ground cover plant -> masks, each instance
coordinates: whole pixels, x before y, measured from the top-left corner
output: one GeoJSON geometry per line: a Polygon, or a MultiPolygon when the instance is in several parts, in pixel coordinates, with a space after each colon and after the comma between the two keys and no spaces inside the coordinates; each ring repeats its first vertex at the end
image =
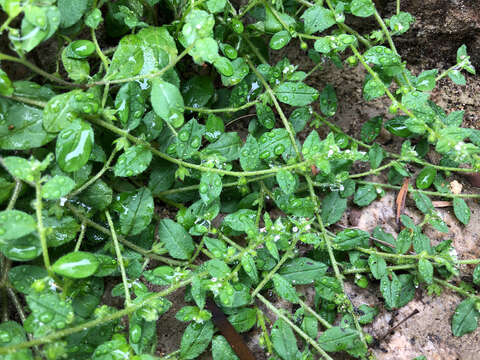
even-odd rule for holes
{"type": "Polygon", "coordinates": [[[480,195],[454,192],[446,185],[449,175],[480,170],[480,131],[461,127],[464,112],[441,108],[429,98],[439,79],[447,77],[456,84],[465,85],[464,71],[475,74],[465,44],[457,50],[457,63],[443,73],[434,68],[414,75],[398,53],[393,39],[407,31],[415,19],[396,2],[396,14],[383,19],[371,0],[282,1],[254,0],[241,4],[225,0],[142,0],[108,2],[100,0],[0,0],[4,17],[0,32],[9,44],[0,54],[1,64],[18,63],[30,70],[24,79],[13,81],[12,75],[0,69],[0,203],[1,302],[0,359],[195,359],[203,353],[214,359],[251,359],[238,334],[260,329],[259,343],[270,359],[331,359],[340,351],[358,359],[374,358],[369,349],[376,341],[361,327],[372,322],[379,309],[365,305],[355,306],[345,292],[346,280],[361,288],[380,288],[386,310],[398,309],[412,300],[419,285],[440,296],[445,287],[465,297],[451,313],[452,336],[461,336],[477,329],[480,299],[473,285],[480,285],[480,266],[473,271],[473,284],[453,281],[459,278],[461,264],[480,264],[480,259],[458,260],[450,239],[434,245],[424,232],[427,226],[444,233],[449,231],[431,200],[450,200],[459,223],[469,224],[471,214],[465,198],[479,199],[480,195]],[[331,85],[318,89],[308,84],[310,76],[328,61],[347,72],[356,65],[367,70],[362,90],[365,101],[387,96],[391,106],[363,124],[360,139],[348,135],[332,121],[340,101],[331,85]],[[378,226],[373,232],[335,226],[349,206],[366,207],[390,189],[398,192],[396,207],[399,232],[396,238],[378,226]],[[177,320],[188,324],[176,352],[159,355],[157,334],[170,331],[162,326],[162,317],[173,306],[168,296],[178,291],[184,291],[185,305],[176,314],[177,320]],[[307,73],[286,58],[273,62],[275,52],[288,45],[307,53],[316,65],[307,73]],[[47,43],[59,50],[52,55],[58,71],[52,74],[36,66],[28,54],[47,43]],[[389,152],[375,141],[383,128],[402,141],[400,152],[389,152]],[[362,34],[347,24],[354,18],[377,21],[374,29],[362,34]],[[402,213],[408,196],[422,214],[420,222],[402,213]],[[293,313],[275,305],[277,298],[295,305],[293,313]],[[102,46],[96,37],[104,33],[115,45],[102,46]],[[432,163],[424,159],[428,152],[437,152],[439,161],[432,163]],[[387,182],[371,182],[371,175],[386,175],[387,182]],[[313,302],[303,292],[307,286],[315,290],[313,302]],[[225,316],[236,330],[225,331],[225,316]],[[329,128],[325,137],[319,135],[318,128],[329,128]]]}

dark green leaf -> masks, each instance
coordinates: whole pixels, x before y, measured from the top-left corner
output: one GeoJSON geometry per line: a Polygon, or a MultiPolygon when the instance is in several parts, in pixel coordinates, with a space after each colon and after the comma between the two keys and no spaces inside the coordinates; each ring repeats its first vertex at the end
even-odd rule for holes
{"type": "Polygon", "coordinates": [[[114,168],[114,172],[115,176],[122,177],[126,177],[135,176],[141,173],[147,169],[152,159],[152,153],[145,147],[141,145],[137,145],[128,148],[124,153],[120,155],[114,168]]]}
{"type": "Polygon", "coordinates": [[[340,220],[347,207],[347,199],[341,197],[338,192],[330,192],[327,196],[323,197],[322,204],[321,216],[325,226],[328,226],[335,223],[340,220]]]}
{"type": "Polygon", "coordinates": [[[274,274],[272,279],[273,281],[275,290],[278,295],[284,299],[290,302],[294,303],[298,303],[299,299],[299,298],[294,287],[284,278],[280,275],[278,274],[274,274]]]}
{"type": "Polygon", "coordinates": [[[338,233],[334,239],[334,245],[337,249],[342,250],[351,250],[357,247],[368,247],[369,243],[369,239],[370,235],[366,232],[358,229],[347,229],[338,233]]]}
{"type": "Polygon", "coordinates": [[[55,153],[60,168],[66,172],[73,172],[78,170],[84,166],[88,161],[93,147],[94,139],[94,133],[90,124],[82,120],[76,119],[70,125],[64,128],[58,135],[55,153]]]}
{"type": "Polygon", "coordinates": [[[257,310],[252,308],[241,308],[237,313],[228,316],[229,323],[230,322],[238,332],[244,332],[248,331],[255,325],[257,318],[257,310]]]}
{"type": "Polygon", "coordinates": [[[192,323],[188,326],[183,334],[180,347],[180,355],[182,359],[194,359],[198,357],[201,353],[205,351],[209,344],[212,338],[214,331],[213,325],[211,321],[207,321],[202,324],[192,323]]]}
{"type": "Polygon", "coordinates": [[[301,17],[304,21],[304,26],[306,34],[312,34],[316,32],[321,32],[327,29],[335,24],[335,17],[331,11],[319,5],[315,5],[307,9],[301,17]]]}
{"type": "Polygon", "coordinates": [[[271,332],[271,337],[274,349],[279,356],[284,360],[288,360],[295,359],[299,351],[297,345],[295,336],[291,328],[287,323],[280,319],[275,322],[274,327],[271,332]]]}
{"type": "Polygon", "coordinates": [[[149,225],[153,217],[154,207],[153,199],[150,190],[147,188],[141,188],[136,192],[128,193],[121,203],[122,209],[120,213],[120,230],[122,234],[129,235],[137,235],[149,225]]]}
{"type": "Polygon", "coordinates": [[[477,308],[477,300],[473,298],[467,298],[460,303],[455,310],[452,320],[451,326],[453,335],[456,336],[461,336],[465,334],[473,332],[478,326],[478,319],[480,314],[477,308]]]}
{"type": "Polygon", "coordinates": [[[308,258],[302,257],[301,257],[288,261],[279,269],[278,274],[290,282],[294,285],[303,285],[312,283],[318,278],[326,273],[327,269],[327,265],[317,261],[312,260],[308,258]]]}
{"type": "Polygon", "coordinates": [[[180,225],[170,219],[162,219],[159,224],[158,231],[158,235],[159,239],[163,242],[168,250],[170,255],[175,258],[183,260],[189,259],[195,249],[193,241],[191,237],[185,229],[180,225]]]}
{"type": "Polygon", "coordinates": [[[318,342],[321,347],[326,351],[331,352],[345,351],[352,350],[359,348],[362,348],[364,353],[366,352],[366,349],[363,349],[364,346],[361,341],[359,333],[355,330],[350,328],[343,328],[335,326],[328,329],[319,337],[318,342]]]}
{"type": "Polygon", "coordinates": [[[327,116],[328,117],[335,115],[335,114],[337,110],[337,97],[334,89],[329,83],[322,91],[320,95],[320,108],[323,114],[327,116]]]}
{"type": "Polygon", "coordinates": [[[362,125],[361,132],[361,139],[363,142],[370,143],[374,141],[376,139],[380,132],[382,125],[383,121],[381,116],[377,116],[368,120],[362,125]]]}
{"type": "Polygon", "coordinates": [[[377,143],[374,143],[372,147],[370,149],[368,153],[370,164],[372,169],[375,169],[379,167],[384,158],[384,151],[382,147],[377,143]]]}
{"type": "MultiPolygon", "coordinates": [[[[213,338],[212,343],[212,354],[213,360],[239,360],[239,359],[227,341],[223,336],[219,335],[213,338]]],[[[208,0],[211,1],[213,0],[208,0]]]]}
{"type": "Polygon", "coordinates": [[[302,83],[298,82],[284,82],[275,88],[275,93],[279,100],[282,102],[292,106],[304,106],[309,104],[316,100],[320,96],[317,90],[302,83]]]}
{"type": "Polygon", "coordinates": [[[52,266],[52,270],[58,274],[68,277],[76,279],[85,278],[90,276],[95,273],[99,265],[98,261],[94,255],[90,253],[81,251],[75,251],[63,256],[56,261],[52,266]]]}
{"type": "Polygon", "coordinates": [[[354,203],[359,206],[363,207],[368,205],[374,201],[377,197],[377,192],[374,186],[372,185],[362,185],[364,186],[359,187],[355,193],[354,198],[354,203]]]}
{"type": "Polygon", "coordinates": [[[384,259],[380,256],[374,255],[373,254],[369,256],[368,261],[369,267],[372,274],[374,278],[378,280],[382,278],[387,272],[387,265],[384,259]]]}
{"type": "Polygon", "coordinates": [[[398,305],[398,301],[400,297],[401,287],[402,285],[395,273],[391,273],[391,281],[388,276],[390,275],[386,274],[381,278],[380,287],[381,292],[385,300],[386,305],[391,308],[396,308],[398,305]]]}

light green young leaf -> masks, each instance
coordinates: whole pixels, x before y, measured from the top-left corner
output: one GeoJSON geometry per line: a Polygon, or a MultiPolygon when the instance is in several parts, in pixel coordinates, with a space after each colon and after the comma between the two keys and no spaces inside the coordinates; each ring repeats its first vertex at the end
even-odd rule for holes
{"type": "Polygon", "coordinates": [[[203,200],[205,204],[209,204],[220,196],[222,189],[222,181],[221,177],[217,173],[209,172],[204,172],[201,177],[199,189],[200,196],[202,200],[203,200]]]}
{"type": "Polygon", "coordinates": [[[375,6],[372,0],[352,0],[352,1],[350,5],[351,12],[356,16],[363,17],[368,17],[374,14],[375,10],[375,6]]]}
{"type": "MultiPolygon", "coordinates": [[[[12,321],[7,321],[0,324],[0,333],[4,335],[0,339],[0,347],[17,345],[23,343],[27,341],[26,334],[24,329],[19,323],[12,321]]],[[[13,354],[4,356],[5,360],[34,360],[33,355],[31,350],[27,348],[18,350],[13,354]]]]}
{"type": "Polygon", "coordinates": [[[424,258],[421,258],[418,263],[418,269],[420,277],[428,284],[431,284],[433,280],[433,267],[432,263],[428,260],[424,258]]]}
{"type": "Polygon", "coordinates": [[[253,281],[254,283],[258,283],[259,279],[257,270],[255,262],[251,254],[245,253],[241,258],[241,263],[244,270],[247,274],[253,281]]]}
{"type": "Polygon", "coordinates": [[[460,85],[466,85],[466,80],[463,74],[458,70],[451,70],[453,71],[449,71],[448,74],[449,77],[455,84],[460,85]]]}
{"type": "Polygon", "coordinates": [[[0,212],[0,244],[7,244],[8,241],[17,239],[29,234],[36,230],[36,222],[34,218],[30,215],[24,212],[17,210],[6,210],[0,212]]]}
{"type": "Polygon", "coordinates": [[[34,164],[26,159],[19,157],[14,156],[4,157],[4,164],[8,171],[10,173],[21,180],[29,182],[33,182],[35,178],[35,172],[34,164]]]}
{"type": "Polygon", "coordinates": [[[270,40],[269,45],[273,50],[278,50],[284,47],[290,42],[291,38],[291,36],[289,32],[285,30],[281,30],[273,35],[270,40]]]}
{"type": "Polygon", "coordinates": [[[223,86],[229,87],[237,84],[241,81],[249,74],[250,70],[244,59],[240,57],[230,62],[228,59],[222,57],[221,59],[225,59],[220,61],[225,62],[226,59],[229,63],[232,68],[233,66],[233,71],[231,75],[227,75],[225,72],[229,73],[229,66],[225,64],[220,64],[216,63],[220,60],[217,59],[215,63],[217,68],[221,65],[219,70],[222,74],[221,78],[223,86]]]}
{"type": "Polygon", "coordinates": [[[387,265],[384,259],[380,256],[374,255],[373,254],[369,256],[368,260],[368,264],[371,272],[374,278],[378,280],[380,279],[386,274],[387,270],[387,265]]]}
{"type": "Polygon", "coordinates": [[[401,294],[401,289],[402,285],[396,274],[392,272],[391,274],[392,280],[389,279],[389,275],[385,274],[381,279],[380,286],[380,290],[385,300],[385,302],[390,308],[394,308],[398,307],[398,302],[401,294]]]}
{"type": "Polygon", "coordinates": [[[139,74],[144,64],[144,53],[141,46],[141,42],[137,35],[127,35],[121,39],[114,54],[106,76],[110,80],[114,80],[127,78],[135,76],[139,74]]]}
{"type": "Polygon", "coordinates": [[[290,172],[285,170],[280,170],[276,175],[276,179],[280,187],[284,193],[288,194],[292,194],[295,190],[297,186],[297,180],[294,175],[290,172]]]}

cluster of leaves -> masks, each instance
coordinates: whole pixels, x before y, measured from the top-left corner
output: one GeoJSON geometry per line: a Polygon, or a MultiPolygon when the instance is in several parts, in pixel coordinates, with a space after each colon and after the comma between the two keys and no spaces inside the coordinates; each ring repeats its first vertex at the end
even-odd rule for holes
{"type": "MultiPolygon", "coordinates": [[[[220,307],[238,333],[261,328],[260,346],[275,359],[310,359],[342,350],[357,358],[367,358],[372,337],[360,327],[373,321],[380,309],[365,304],[355,307],[345,293],[343,283],[350,275],[359,288],[378,282],[387,310],[402,307],[412,299],[419,283],[438,295],[445,286],[465,296],[452,317],[452,333],[457,337],[477,329],[480,300],[471,284],[454,285],[448,281],[458,276],[461,263],[478,264],[480,260],[458,260],[450,240],[433,246],[423,230],[428,226],[446,234],[449,230],[428,196],[452,199],[455,216],[466,226],[471,218],[465,198],[479,195],[452,193],[445,181],[452,171],[471,171],[459,165],[480,169],[480,132],[462,127],[463,111],[445,112],[428,97],[438,81],[447,76],[460,86],[466,83],[462,70],[475,74],[464,45],[457,50],[457,64],[439,74],[436,68],[413,75],[395,49],[392,38],[406,32],[414,20],[410,14],[399,11],[388,19],[382,19],[371,0],[328,0],[315,4],[305,1],[252,1],[240,8],[225,0],[190,1],[174,0],[122,0],[113,2],[80,0],[0,0],[6,18],[0,32],[8,35],[13,55],[0,53],[0,61],[21,63],[33,72],[27,80],[13,81],[0,69],[0,204],[0,233],[2,313],[0,328],[0,359],[157,359],[157,332],[168,332],[158,320],[173,305],[166,296],[184,288],[186,305],[177,312],[176,319],[188,323],[175,356],[192,360],[208,349],[214,359],[237,359],[230,339],[215,333],[215,318],[206,306],[210,298],[220,307]],[[367,70],[362,90],[365,102],[385,95],[392,101],[387,113],[365,121],[358,140],[347,135],[329,120],[336,114],[339,100],[331,84],[319,90],[307,84],[310,74],[328,60],[346,71],[357,64],[367,70]],[[395,236],[378,226],[371,232],[348,228],[335,234],[327,228],[340,220],[350,203],[363,208],[385,194],[384,188],[398,189],[419,167],[415,186],[407,188],[422,216],[420,220],[398,214],[402,230],[395,236]],[[316,65],[310,72],[301,71],[286,58],[271,63],[270,50],[278,50],[296,41],[307,54],[316,65]],[[47,41],[57,40],[60,50],[50,61],[61,65],[53,75],[27,60],[47,41]],[[364,36],[344,24],[345,17],[375,17],[380,28],[364,36]],[[402,141],[400,154],[390,153],[374,142],[383,127],[402,141]],[[267,289],[299,309],[293,314],[277,308],[261,294],[267,289]],[[315,292],[314,304],[308,304],[297,285],[311,285],[315,292]],[[388,183],[374,183],[360,179],[388,170],[388,183]],[[101,49],[97,34],[115,41],[114,49],[101,49]],[[424,159],[431,148],[442,156],[438,165],[424,159]],[[369,163],[371,170],[355,174],[354,163],[369,163]],[[111,297],[124,298],[124,309],[113,308],[111,297]],[[331,130],[323,140],[314,128],[325,125],[331,130]],[[231,125],[243,120],[245,131],[233,131],[231,125]],[[116,285],[107,295],[106,284],[116,285]]],[[[473,274],[473,283],[480,286],[480,267],[473,274]]]]}

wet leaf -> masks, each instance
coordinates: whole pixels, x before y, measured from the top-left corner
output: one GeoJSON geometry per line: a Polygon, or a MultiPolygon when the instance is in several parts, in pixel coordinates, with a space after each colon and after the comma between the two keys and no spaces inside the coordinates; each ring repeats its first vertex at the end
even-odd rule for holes
{"type": "Polygon", "coordinates": [[[85,278],[90,276],[95,273],[99,265],[98,261],[94,255],[90,253],[81,251],[76,251],[63,256],[56,261],[52,266],[52,270],[58,274],[68,277],[76,279],[85,278]]]}

